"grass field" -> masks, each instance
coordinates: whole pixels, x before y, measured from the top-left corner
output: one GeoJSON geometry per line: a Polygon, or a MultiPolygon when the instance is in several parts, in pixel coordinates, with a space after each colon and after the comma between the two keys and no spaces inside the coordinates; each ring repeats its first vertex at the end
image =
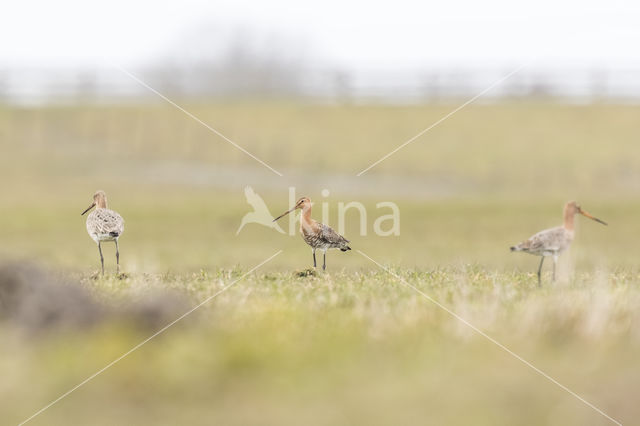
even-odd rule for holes
{"type": "MultiPolygon", "coordinates": [[[[457,106],[318,105],[281,102],[233,102],[213,104],[187,104],[189,110],[283,173],[280,178],[171,107],[147,105],[0,108],[0,164],[4,181],[0,188],[0,257],[7,260],[33,259],[63,278],[77,281],[99,301],[113,307],[169,289],[186,299],[186,309],[206,299],[276,252],[282,253],[172,328],[34,419],[32,424],[262,424],[266,425],[453,424],[608,424],[612,422],[460,322],[355,251],[360,249],[620,422],[630,425],[638,415],[640,335],[640,272],[638,265],[640,154],[640,108],[632,105],[570,105],[520,102],[470,106],[361,177],[354,175],[457,106]],[[242,216],[250,210],[242,191],[249,184],[263,197],[273,215],[288,209],[288,187],[315,200],[314,216],[319,219],[322,202],[327,204],[334,227],[338,202],[358,201],[367,206],[367,235],[360,235],[358,214],[348,213],[345,231],[354,251],[329,253],[327,274],[297,276],[311,265],[311,252],[298,236],[284,235],[252,223],[236,235],[242,216]],[[508,247],[541,229],[560,224],[562,204],[572,198],[611,225],[606,227],[580,217],[575,244],[561,259],[559,281],[553,285],[547,268],[542,289],[536,286],[537,257],[508,252],[508,247]],[[124,279],[115,278],[113,245],[105,245],[107,277],[92,279],[100,264],[96,247],[86,234],[82,213],[96,188],[107,191],[111,207],[123,214],[127,225],[120,241],[124,279]],[[371,233],[379,201],[395,201],[401,210],[401,235],[384,238],[371,233]]],[[[57,331],[32,335],[7,321],[0,323],[0,336],[8,349],[0,352],[0,411],[3,424],[17,424],[157,330],[117,319],[80,331],[57,331]]]]}
{"type": "MultiPolygon", "coordinates": [[[[374,270],[330,273],[315,277],[297,277],[294,273],[254,272],[196,312],[193,319],[177,325],[35,419],[32,424],[261,424],[265,425],[300,424],[329,425],[430,423],[439,424],[611,424],[608,420],[473,331],[387,273],[374,270]]],[[[423,272],[394,267],[395,272],[621,422],[629,423],[640,414],[636,402],[640,346],[638,274],[583,274],[566,284],[538,289],[527,274],[498,273],[477,267],[443,268],[423,272]]],[[[6,349],[1,359],[3,374],[0,403],[5,424],[17,423],[151,334],[126,323],[114,323],[79,333],[55,334],[26,342],[8,328],[1,330],[6,349]]],[[[195,305],[240,276],[241,270],[179,275],[136,275],[123,281],[112,278],[96,281],[87,278],[84,284],[114,304],[122,298],[139,298],[151,289],[170,287],[188,295],[195,305]]]]}

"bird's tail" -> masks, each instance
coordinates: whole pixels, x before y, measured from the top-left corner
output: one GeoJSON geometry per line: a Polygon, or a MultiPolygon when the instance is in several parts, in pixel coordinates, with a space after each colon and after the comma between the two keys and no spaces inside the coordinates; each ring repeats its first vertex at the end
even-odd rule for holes
{"type": "Polygon", "coordinates": [[[348,246],[346,246],[340,249],[340,250],[344,252],[349,251],[347,250],[351,250],[352,249],[348,246]]]}
{"type": "Polygon", "coordinates": [[[519,246],[513,246],[509,248],[511,252],[518,251],[522,251],[522,248],[519,246]]]}

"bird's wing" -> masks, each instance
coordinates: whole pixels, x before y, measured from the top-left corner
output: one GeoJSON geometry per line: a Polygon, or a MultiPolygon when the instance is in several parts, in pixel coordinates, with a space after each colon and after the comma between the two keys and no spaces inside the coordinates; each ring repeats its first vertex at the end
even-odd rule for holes
{"type": "Polygon", "coordinates": [[[534,252],[547,250],[552,251],[558,250],[564,237],[564,229],[561,227],[557,227],[541,231],[534,235],[528,240],[522,243],[526,250],[534,252]]]}
{"type": "Polygon", "coordinates": [[[100,234],[106,234],[115,233],[120,236],[124,230],[124,221],[120,215],[116,212],[108,209],[98,209],[93,212],[93,221],[96,231],[100,234]]]}
{"type": "Polygon", "coordinates": [[[330,227],[322,223],[318,223],[321,232],[320,235],[322,240],[330,244],[339,245],[346,244],[350,242],[347,240],[342,236],[336,232],[330,227]]]}

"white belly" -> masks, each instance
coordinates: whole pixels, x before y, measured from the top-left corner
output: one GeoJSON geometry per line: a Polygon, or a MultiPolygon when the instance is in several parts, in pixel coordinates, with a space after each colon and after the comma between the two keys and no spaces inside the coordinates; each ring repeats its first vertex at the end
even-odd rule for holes
{"type": "Polygon", "coordinates": [[[91,237],[96,243],[100,242],[109,241],[114,241],[118,238],[108,234],[97,234],[93,233],[89,235],[91,236],[91,237]]]}

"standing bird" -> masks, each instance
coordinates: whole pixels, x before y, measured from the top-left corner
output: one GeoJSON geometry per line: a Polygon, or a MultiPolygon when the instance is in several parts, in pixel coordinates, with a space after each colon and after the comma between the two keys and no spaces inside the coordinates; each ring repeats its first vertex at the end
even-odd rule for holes
{"type": "Polygon", "coordinates": [[[107,199],[104,191],[100,190],[93,195],[93,203],[80,215],[83,215],[96,206],[96,209],[88,215],[86,222],[87,231],[92,239],[97,243],[99,251],[102,269],[102,275],[104,275],[104,260],[101,248],[101,242],[106,241],[114,241],[116,248],[117,272],[119,272],[119,256],[118,239],[122,234],[124,230],[124,219],[116,212],[107,208],[107,199]]]}
{"type": "Polygon", "coordinates": [[[511,251],[520,251],[541,257],[541,261],[537,273],[539,286],[541,283],[541,270],[545,257],[552,256],[554,261],[553,270],[553,279],[555,282],[558,256],[569,247],[574,238],[575,233],[574,228],[574,224],[575,214],[578,213],[604,225],[608,224],[583,210],[574,200],[565,205],[563,214],[564,220],[563,225],[538,232],[527,240],[515,246],[510,247],[511,251]]]}
{"type": "Polygon", "coordinates": [[[322,269],[326,270],[326,253],[328,249],[339,249],[344,252],[351,249],[348,245],[349,241],[340,235],[327,225],[318,222],[311,218],[311,203],[310,199],[306,197],[302,197],[296,203],[294,207],[277,217],[274,222],[286,215],[298,209],[302,210],[300,221],[300,232],[305,242],[312,247],[314,269],[316,266],[316,250],[320,248],[323,252],[323,265],[322,269]]]}

